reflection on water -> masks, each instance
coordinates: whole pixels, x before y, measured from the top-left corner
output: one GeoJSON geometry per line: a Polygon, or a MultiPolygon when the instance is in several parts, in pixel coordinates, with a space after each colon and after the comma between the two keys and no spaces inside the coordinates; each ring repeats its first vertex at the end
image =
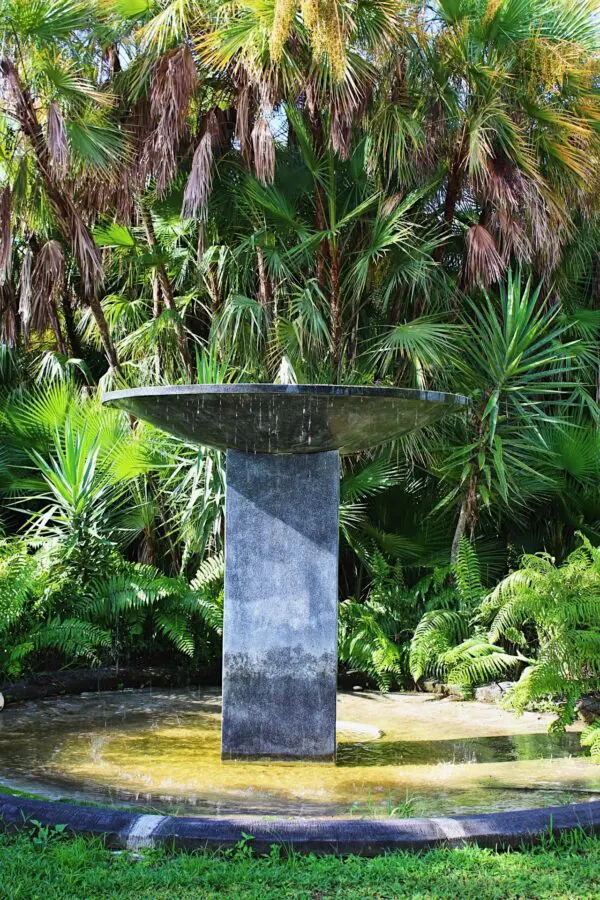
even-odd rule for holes
{"type": "Polygon", "coordinates": [[[168,691],[160,690],[89,695],[9,709],[0,715],[0,781],[51,796],[133,803],[184,814],[238,812],[254,812],[314,815],[386,814],[396,808],[414,815],[518,808],[592,799],[600,790],[600,767],[593,766],[582,754],[576,729],[561,735],[547,735],[548,716],[529,713],[518,719],[497,707],[475,703],[462,703],[421,694],[380,695],[373,693],[341,694],[338,699],[338,756],[336,765],[272,762],[222,763],[220,759],[220,697],[215,691],[168,691]]]}

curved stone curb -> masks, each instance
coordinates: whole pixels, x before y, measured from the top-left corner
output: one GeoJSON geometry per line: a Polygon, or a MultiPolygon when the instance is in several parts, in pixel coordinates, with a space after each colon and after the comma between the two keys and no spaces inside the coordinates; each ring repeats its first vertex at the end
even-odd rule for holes
{"type": "Polygon", "coordinates": [[[139,814],[117,809],[90,807],[28,799],[6,795],[0,797],[0,828],[8,830],[25,828],[28,821],[35,820],[45,826],[65,825],[70,833],[102,838],[109,847],[127,849],[162,846],[183,850],[232,848],[249,834],[256,852],[265,852],[276,843],[303,853],[373,856],[391,850],[422,851],[438,846],[456,847],[472,841],[482,847],[505,848],[535,843],[545,834],[557,834],[578,827],[589,833],[600,833],[600,801],[560,807],[452,817],[397,819],[275,818],[247,816],[217,817],[179,817],[139,814]]]}

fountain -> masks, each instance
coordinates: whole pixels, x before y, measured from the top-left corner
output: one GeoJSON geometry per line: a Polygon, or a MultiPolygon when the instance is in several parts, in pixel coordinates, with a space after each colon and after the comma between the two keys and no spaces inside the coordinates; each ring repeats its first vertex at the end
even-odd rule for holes
{"type": "Polygon", "coordinates": [[[589,763],[579,743],[580,722],[561,735],[547,733],[552,715],[528,712],[518,719],[499,707],[478,702],[459,703],[422,693],[385,695],[364,691],[336,694],[337,559],[339,455],[373,447],[466,407],[464,398],[437,393],[378,388],[260,385],[200,385],[112,392],[104,399],[189,441],[227,450],[226,551],[223,694],[210,688],[103,691],[20,705],[10,698],[0,718],[0,827],[21,827],[30,817],[44,826],[65,825],[75,833],[99,835],[109,846],[135,848],[160,844],[181,848],[232,848],[252,835],[255,850],[266,853],[275,842],[302,852],[374,854],[394,849],[415,850],[474,841],[483,846],[510,847],[574,828],[600,830],[600,770],[589,763]],[[35,792],[41,800],[1,793],[8,788],[35,792]],[[296,760],[303,759],[301,778],[296,760]]]}
{"type": "Polygon", "coordinates": [[[354,453],[378,445],[465,409],[466,399],[459,395],[390,388],[317,385],[232,384],[141,388],[107,393],[104,400],[185,440],[227,451],[225,602],[223,640],[222,759],[262,758],[334,761],[336,748],[337,612],[340,454],[354,453]]]}

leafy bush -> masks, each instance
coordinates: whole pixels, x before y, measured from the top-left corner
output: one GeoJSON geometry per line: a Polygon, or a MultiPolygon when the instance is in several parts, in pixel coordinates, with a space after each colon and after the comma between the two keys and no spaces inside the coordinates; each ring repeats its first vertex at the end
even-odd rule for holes
{"type": "MultiPolygon", "coordinates": [[[[546,553],[523,556],[521,567],[503,579],[482,604],[479,616],[481,621],[489,622],[489,641],[503,640],[521,648],[529,648],[530,658],[518,681],[506,699],[517,712],[521,712],[531,703],[547,696],[559,698],[558,715],[553,727],[560,731],[576,719],[576,704],[583,694],[600,690],[600,549],[592,546],[588,539],[582,537],[582,545],[569,556],[561,566],[546,553]]],[[[586,731],[584,740],[600,762],[600,733],[597,723],[586,731]]]]}
{"type": "Polygon", "coordinates": [[[362,603],[354,599],[349,599],[340,604],[339,659],[353,671],[364,673],[372,679],[381,690],[389,690],[392,686],[401,684],[407,673],[406,661],[408,642],[414,626],[416,608],[413,594],[406,589],[399,564],[392,565],[380,554],[376,554],[371,561],[372,586],[366,601],[362,603]]]}
{"type": "MultiPolygon", "coordinates": [[[[150,565],[126,561],[110,546],[102,547],[105,565],[89,577],[74,579],[68,553],[66,563],[61,542],[50,553],[44,548],[30,553],[25,542],[12,540],[0,543],[0,635],[2,642],[0,653],[0,675],[16,677],[31,658],[46,659],[49,652],[67,664],[84,660],[89,664],[115,663],[157,651],[162,644],[169,645],[185,656],[206,659],[214,655],[215,643],[212,637],[218,630],[218,611],[222,598],[222,559],[207,560],[190,586],[182,577],[167,577],[150,565]]],[[[96,564],[101,554],[94,553],[96,564]]]]}
{"type": "Polygon", "coordinates": [[[452,583],[452,567],[438,567],[409,587],[406,582],[402,566],[399,562],[392,563],[380,552],[367,556],[371,584],[367,598],[364,603],[352,597],[343,602],[340,607],[339,659],[351,670],[365,674],[382,690],[389,690],[395,687],[405,687],[411,680],[409,653],[414,629],[423,611],[444,603],[450,606],[454,604],[456,591],[452,583]]]}
{"type": "Polygon", "coordinates": [[[410,644],[410,670],[415,682],[428,675],[465,687],[491,680],[505,673],[518,664],[518,660],[504,652],[503,648],[490,642],[480,627],[472,628],[473,617],[484,595],[477,556],[472,546],[463,538],[460,543],[457,561],[452,569],[456,585],[454,609],[436,609],[426,612],[417,626],[410,644]]]}
{"type": "MultiPolygon", "coordinates": [[[[519,714],[529,707],[552,698],[557,715],[550,728],[560,731],[575,721],[577,702],[584,694],[600,690],[600,548],[593,547],[587,538],[580,536],[582,543],[560,566],[546,553],[523,556],[520,569],[509,574],[474,607],[465,601],[465,584],[471,591],[471,602],[477,594],[477,562],[473,550],[464,542],[455,571],[461,606],[456,610],[436,610],[425,614],[416,629],[411,643],[410,656],[411,671],[415,680],[432,673],[454,684],[469,686],[521,671],[519,679],[507,694],[505,702],[519,714]]],[[[582,736],[582,744],[591,748],[592,757],[600,762],[600,720],[587,727],[582,736]]]]}

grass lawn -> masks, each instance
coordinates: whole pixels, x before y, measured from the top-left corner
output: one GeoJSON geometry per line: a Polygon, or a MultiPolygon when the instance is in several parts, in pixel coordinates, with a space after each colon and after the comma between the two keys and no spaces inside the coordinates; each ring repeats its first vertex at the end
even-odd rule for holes
{"type": "Polygon", "coordinates": [[[281,900],[287,898],[306,900],[381,898],[502,898],[600,898],[600,840],[579,835],[556,842],[548,839],[543,846],[532,850],[498,853],[471,847],[459,850],[437,850],[421,855],[398,853],[372,859],[298,856],[282,857],[276,847],[269,857],[255,858],[246,847],[225,855],[204,854],[172,854],[151,850],[138,854],[109,852],[99,842],[50,836],[43,833],[16,837],[0,836],[0,898],[35,900],[110,898],[134,898],[140,900],[155,898],[235,898],[241,900],[281,900]]]}

